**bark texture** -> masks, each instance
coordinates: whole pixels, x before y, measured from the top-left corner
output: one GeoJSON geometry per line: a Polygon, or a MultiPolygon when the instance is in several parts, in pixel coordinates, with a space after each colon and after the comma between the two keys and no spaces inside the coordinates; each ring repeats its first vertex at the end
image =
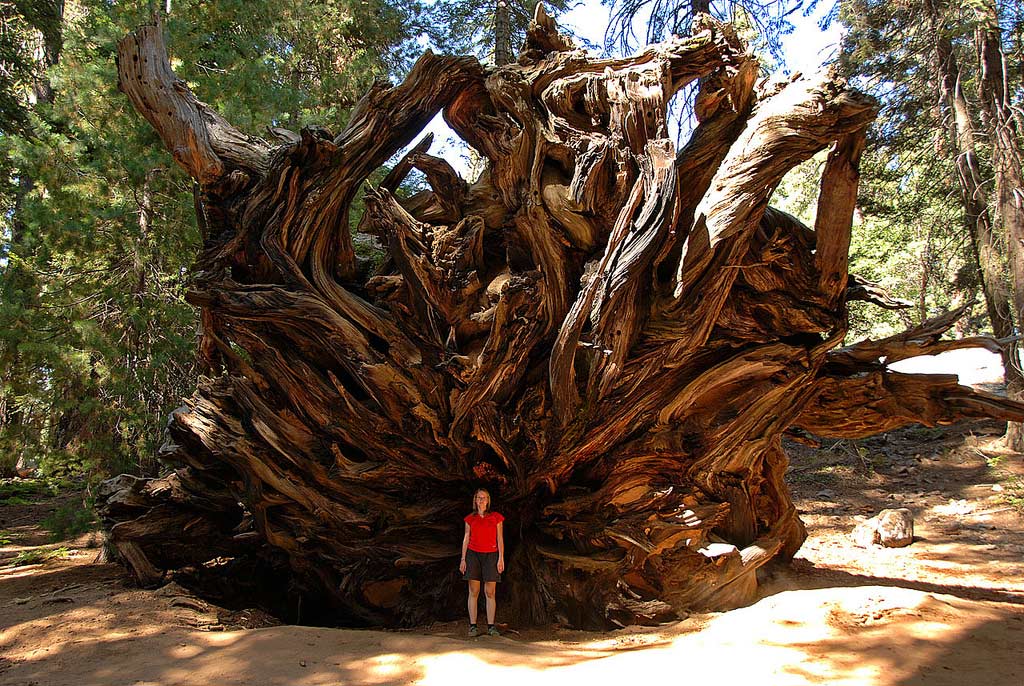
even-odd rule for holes
{"type": "MultiPolygon", "coordinates": [[[[929,0],[925,5],[930,28],[936,35],[934,66],[940,101],[946,112],[948,140],[954,155],[966,225],[971,238],[972,251],[978,264],[978,274],[993,331],[997,338],[1011,338],[1014,334],[1014,318],[1002,254],[1003,250],[989,212],[989,199],[978,153],[979,142],[970,106],[962,88],[962,72],[950,38],[942,23],[942,7],[929,0]]],[[[1003,362],[1009,384],[1019,380],[1020,375],[1009,349],[1003,352],[1003,362]]]]}
{"type": "MultiPolygon", "coordinates": [[[[1014,320],[1019,328],[1024,320],[1024,154],[1021,150],[1017,117],[1014,113],[1006,73],[1006,59],[1002,47],[996,0],[981,0],[973,6],[977,23],[975,33],[978,62],[981,72],[979,87],[980,101],[992,151],[992,163],[995,179],[996,204],[1004,233],[1013,288],[1014,320]]],[[[1019,399],[1024,399],[1024,390],[1019,344],[1015,343],[1008,363],[1014,372],[1008,377],[1010,396],[1019,399]]],[[[1006,440],[1010,447],[1017,451],[1024,451],[1024,426],[1018,423],[1008,425],[1006,440]]]]}
{"type": "MultiPolygon", "coordinates": [[[[702,18],[691,37],[655,46],[629,59],[593,59],[574,47],[540,8],[516,63],[491,70],[471,58],[423,56],[401,86],[376,86],[358,106],[346,131],[277,132],[279,145],[243,136],[174,80],[158,30],[145,27],[119,45],[120,86],[202,188],[201,209],[208,236],[190,298],[203,310],[203,351],[212,373],[171,421],[167,457],[183,465],[174,478],[191,487],[187,504],[223,557],[270,549],[287,558],[290,583],[342,622],[405,625],[461,614],[463,586],[456,571],[462,527],[474,486],[487,486],[506,518],[507,580],[500,591],[505,619],[594,628],[664,619],[691,608],[729,608],[753,599],[759,565],[795,554],[806,535],[784,484],[783,432],[794,426],[829,435],[859,435],[909,422],[946,423],[964,416],[1024,417],[1024,406],[959,387],[948,377],[909,377],[888,372],[882,362],[935,347],[950,317],[900,338],[834,351],[846,332],[846,301],[856,296],[892,306],[882,293],[847,274],[847,251],[865,128],[875,115],[874,101],[824,77],[755,89],[757,66],[728,27],[702,18]],[[372,270],[353,254],[348,207],[370,173],[408,144],[438,110],[489,165],[473,185],[416,145],[377,188],[369,188],[360,227],[386,244],[387,258],[372,270]],[[814,230],[766,204],[774,188],[790,168],[829,146],[814,230]],[[699,78],[698,128],[678,152],[666,133],[666,107],[674,92],[699,78]],[[425,173],[431,189],[404,199],[395,190],[412,167],[425,173]]],[[[173,559],[159,557],[144,533],[158,508],[108,508],[112,539],[159,570],[201,562],[211,551],[193,545],[173,559]]],[[[192,534],[169,519],[163,536],[179,542],[192,534]]]]}

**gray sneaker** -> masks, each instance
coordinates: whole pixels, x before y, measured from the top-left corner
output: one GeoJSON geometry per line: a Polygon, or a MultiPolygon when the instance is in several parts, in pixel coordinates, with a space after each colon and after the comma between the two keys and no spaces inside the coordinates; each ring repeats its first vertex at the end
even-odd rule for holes
{"type": "Polygon", "coordinates": [[[500,632],[496,626],[492,625],[488,628],[487,634],[490,636],[501,636],[500,632]]]}
{"type": "Polygon", "coordinates": [[[469,637],[476,637],[480,634],[476,624],[471,624],[469,628],[468,633],[469,637]]]}

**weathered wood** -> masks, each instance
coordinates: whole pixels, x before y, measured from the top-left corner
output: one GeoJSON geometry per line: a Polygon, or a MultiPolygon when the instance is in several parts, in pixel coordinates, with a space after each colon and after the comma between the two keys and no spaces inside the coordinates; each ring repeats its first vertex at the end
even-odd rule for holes
{"type": "Polygon", "coordinates": [[[129,567],[139,585],[145,588],[156,587],[163,581],[164,575],[163,570],[157,569],[149,560],[138,544],[131,541],[119,541],[113,543],[117,554],[129,567]]]}
{"type": "Polygon", "coordinates": [[[256,174],[265,173],[271,148],[266,142],[245,135],[232,126],[211,108],[197,99],[173,73],[160,26],[144,26],[123,40],[118,47],[119,89],[126,94],[136,110],[150,122],[178,163],[197,180],[204,184],[216,183],[227,171],[230,165],[256,174]]]}
{"type": "Polygon", "coordinates": [[[828,358],[832,367],[843,366],[858,370],[863,367],[888,365],[904,359],[925,355],[933,355],[952,350],[970,348],[981,348],[999,353],[1009,341],[1002,342],[991,337],[981,336],[959,339],[942,339],[943,335],[964,315],[971,305],[967,304],[923,322],[911,329],[880,340],[866,340],[850,346],[831,351],[828,358]]]}
{"type": "Polygon", "coordinates": [[[823,172],[814,229],[816,237],[816,266],[819,272],[819,288],[830,308],[838,305],[846,287],[848,255],[850,242],[850,227],[852,223],[857,197],[859,159],[866,142],[865,129],[861,128],[838,140],[830,154],[823,172]]]}
{"type": "Polygon", "coordinates": [[[121,86],[199,183],[208,235],[188,299],[203,310],[202,355],[212,371],[170,423],[167,459],[183,463],[178,490],[122,483],[105,496],[108,526],[160,570],[192,565],[206,585],[218,578],[197,557],[287,559],[290,587],[346,623],[406,625],[460,614],[462,585],[456,571],[462,520],[475,486],[486,485],[506,518],[508,573],[503,604],[512,620],[600,627],[660,620],[690,608],[730,608],[754,597],[758,566],[795,553],[806,535],[785,486],[781,434],[792,428],[858,435],[911,421],[946,422],[961,416],[1024,417],[1024,406],[961,388],[948,378],[887,373],[884,363],[917,351],[950,348],[938,339],[946,320],[893,339],[835,350],[846,330],[846,299],[860,297],[900,305],[847,272],[846,256],[864,128],[876,112],[873,101],[824,76],[756,89],[757,66],[730,28],[702,18],[693,34],[621,59],[592,59],[561,35],[541,7],[517,63],[487,69],[472,59],[425,55],[401,86],[374,86],[337,137],[317,128],[275,133],[277,146],[238,137],[175,81],[167,63],[139,70],[132,54],[167,61],[157,32],[146,28],[120,44],[121,86]],[[367,196],[360,228],[383,239],[389,256],[372,276],[356,271],[349,234],[351,201],[370,174],[411,140],[437,111],[487,160],[481,177],[470,185],[421,141],[367,196]],[[787,170],[831,145],[814,231],[766,203],[787,170]],[[667,134],[666,109],[675,92],[698,78],[698,127],[678,153],[667,134]],[[424,171],[430,190],[402,200],[394,194],[412,167],[424,171]]]}

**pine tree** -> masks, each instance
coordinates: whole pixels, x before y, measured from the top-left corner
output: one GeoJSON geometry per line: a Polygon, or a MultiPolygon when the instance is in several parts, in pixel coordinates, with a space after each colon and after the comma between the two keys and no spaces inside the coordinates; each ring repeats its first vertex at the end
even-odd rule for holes
{"type": "MultiPolygon", "coordinates": [[[[193,345],[200,328],[197,311],[185,301],[187,269],[204,238],[195,214],[194,186],[166,153],[154,152],[154,134],[127,111],[123,96],[116,91],[115,44],[124,31],[150,18],[151,3],[109,3],[98,0],[69,0],[59,33],[61,51],[41,51],[47,61],[34,72],[48,79],[18,91],[27,115],[23,133],[0,137],[0,158],[9,162],[3,180],[5,246],[0,269],[0,360],[5,371],[0,400],[0,449],[4,454],[32,459],[55,471],[153,471],[166,415],[193,389],[198,371],[193,345]]],[[[402,71],[407,61],[414,5],[379,2],[270,2],[226,0],[215,3],[181,0],[162,18],[165,30],[174,38],[179,76],[218,105],[249,133],[262,133],[270,125],[283,136],[311,121],[340,127],[358,96],[375,81],[402,71]]],[[[55,42],[37,31],[42,45],[55,42]]]]}
{"type": "MultiPolygon", "coordinates": [[[[981,291],[985,304],[985,318],[997,337],[1008,341],[1020,323],[1020,290],[1011,274],[1017,249],[1013,236],[1021,216],[1013,188],[1020,188],[1019,131],[1008,97],[1010,91],[996,3],[984,2],[962,6],[940,0],[927,0],[920,6],[858,0],[847,3],[843,16],[850,26],[844,53],[846,67],[878,95],[883,105],[874,139],[890,141],[888,146],[873,145],[875,150],[903,151],[880,159],[872,166],[872,154],[865,161],[868,194],[878,178],[909,179],[925,170],[938,192],[918,199],[903,186],[878,193],[882,206],[893,208],[915,201],[923,211],[932,211],[958,198],[947,226],[962,227],[960,233],[944,231],[936,222],[942,259],[929,265],[931,283],[981,291]],[[957,261],[948,259],[956,247],[965,262],[954,280],[943,271],[957,261]]],[[[1020,365],[1013,349],[1003,350],[1007,382],[1013,390],[1021,385],[1020,365]]],[[[1019,34],[1020,13],[1008,15],[1008,36],[1019,34]]],[[[1017,429],[1012,424],[1007,435],[1013,442],[1017,429]]]]}
{"type": "MultiPolygon", "coordinates": [[[[975,21],[975,41],[979,78],[979,101],[990,147],[995,183],[995,204],[1005,237],[1013,289],[1014,317],[1019,327],[1024,321],[1024,156],[1021,139],[1022,129],[1014,100],[1011,96],[1006,57],[1003,50],[999,11],[996,0],[979,0],[971,4],[975,21]]],[[[1006,356],[1011,397],[1024,398],[1024,381],[1022,377],[1019,346],[1015,344],[1011,355],[1006,356]]],[[[1005,438],[1015,451],[1024,451],[1024,425],[1010,424],[1005,438]]]]}
{"type": "MultiPolygon", "coordinates": [[[[526,30],[540,0],[438,0],[431,7],[427,15],[429,19],[424,28],[434,45],[444,52],[455,54],[475,54],[496,65],[508,64],[525,38],[526,30]]],[[[567,0],[552,0],[544,4],[549,13],[556,17],[570,5],[567,0]]]]}

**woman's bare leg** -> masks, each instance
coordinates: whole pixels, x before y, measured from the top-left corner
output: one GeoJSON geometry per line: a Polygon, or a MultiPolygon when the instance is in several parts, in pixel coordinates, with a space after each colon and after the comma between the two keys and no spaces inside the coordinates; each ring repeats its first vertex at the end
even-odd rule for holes
{"type": "Polygon", "coordinates": [[[496,589],[496,582],[484,582],[484,591],[486,599],[486,612],[488,625],[493,625],[495,621],[496,607],[496,601],[495,597],[496,589]]]}
{"type": "MultiPolygon", "coordinates": [[[[478,604],[478,598],[480,590],[480,581],[471,579],[468,583],[468,608],[469,620],[471,624],[477,624],[478,604]]],[[[488,608],[490,608],[491,601],[488,599],[488,608]]]]}

